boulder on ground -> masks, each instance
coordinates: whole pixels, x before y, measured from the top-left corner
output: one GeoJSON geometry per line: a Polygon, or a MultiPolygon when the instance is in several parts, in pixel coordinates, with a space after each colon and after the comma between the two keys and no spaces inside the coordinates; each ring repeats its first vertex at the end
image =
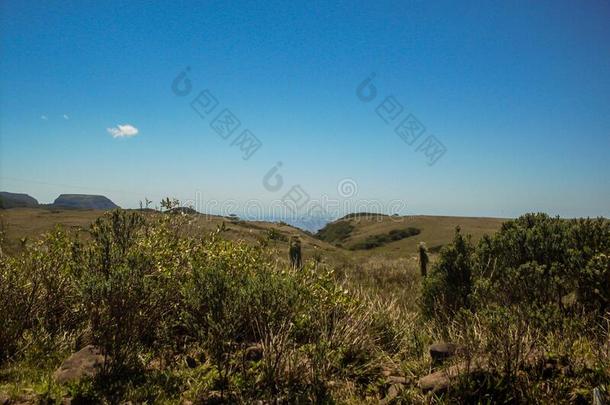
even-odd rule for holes
{"type": "Polygon", "coordinates": [[[432,361],[433,365],[440,365],[446,360],[450,358],[455,354],[457,347],[455,344],[451,343],[440,342],[434,344],[429,347],[429,351],[432,361]]]}
{"type": "Polygon", "coordinates": [[[98,348],[92,345],[89,345],[68,357],[53,374],[55,381],[60,384],[64,384],[70,382],[77,381],[85,377],[95,377],[100,371],[105,359],[98,348]]]}
{"type": "Polygon", "coordinates": [[[444,392],[462,376],[468,375],[475,372],[484,371],[488,369],[488,361],[484,358],[477,358],[470,361],[463,361],[459,363],[441,370],[434,372],[419,379],[418,385],[424,393],[431,391],[438,394],[444,392]]]}
{"type": "Polygon", "coordinates": [[[249,347],[245,350],[244,356],[246,360],[251,361],[258,361],[262,359],[263,357],[263,350],[262,345],[258,344],[256,344],[249,347]]]}

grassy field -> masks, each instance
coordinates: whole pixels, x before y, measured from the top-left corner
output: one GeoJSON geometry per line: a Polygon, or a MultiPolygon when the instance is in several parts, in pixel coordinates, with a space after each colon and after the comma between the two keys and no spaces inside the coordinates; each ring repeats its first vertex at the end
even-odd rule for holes
{"type": "Polygon", "coordinates": [[[505,219],[493,218],[460,217],[438,216],[405,216],[401,217],[385,216],[365,216],[360,218],[341,219],[330,225],[346,222],[352,225],[353,229],[345,239],[340,243],[342,247],[347,248],[372,236],[386,234],[394,230],[404,229],[409,227],[418,229],[422,231],[417,235],[395,241],[373,249],[355,251],[351,254],[359,256],[382,256],[387,258],[414,257],[417,251],[417,247],[420,242],[425,242],[431,252],[438,252],[440,248],[450,242],[454,235],[455,229],[458,225],[465,234],[470,234],[475,242],[486,234],[491,235],[498,230],[505,219]]]}
{"type": "MultiPolygon", "coordinates": [[[[460,227],[464,233],[472,235],[475,242],[485,234],[494,234],[505,220],[496,218],[452,217],[446,216],[364,217],[338,220],[334,223],[347,222],[354,226],[348,237],[337,246],[318,239],[294,227],[284,224],[259,221],[232,221],[224,217],[211,215],[197,215],[193,217],[192,232],[213,232],[224,224],[224,234],[227,239],[257,242],[266,239],[271,248],[281,251],[286,251],[290,236],[299,236],[302,242],[303,252],[306,258],[316,257],[333,263],[350,261],[350,258],[374,257],[391,259],[416,257],[418,242],[425,242],[432,254],[437,253],[441,247],[452,240],[456,226],[460,227]],[[351,251],[349,247],[369,237],[412,226],[421,230],[419,234],[372,249],[351,251]],[[271,231],[273,236],[269,237],[271,231]]],[[[79,232],[86,238],[88,226],[105,211],[97,210],[45,209],[37,208],[14,208],[0,211],[0,218],[6,234],[5,250],[12,253],[19,248],[21,238],[35,239],[45,232],[59,226],[79,232]]]]}

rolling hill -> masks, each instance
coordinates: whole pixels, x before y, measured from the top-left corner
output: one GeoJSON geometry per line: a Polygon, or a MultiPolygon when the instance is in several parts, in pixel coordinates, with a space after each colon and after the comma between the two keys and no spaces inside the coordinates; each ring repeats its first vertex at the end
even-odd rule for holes
{"type": "Polygon", "coordinates": [[[394,258],[410,255],[415,255],[419,242],[424,241],[431,253],[437,253],[441,248],[453,239],[455,229],[458,225],[465,234],[470,234],[475,242],[485,234],[494,234],[506,219],[496,218],[462,217],[440,216],[399,216],[352,214],[328,224],[315,235],[323,240],[345,249],[351,249],[349,254],[358,255],[379,255],[394,258]],[[369,248],[363,247],[372,242],[379,242],[377,246],[369,248]]]}
{"type": "MultiPolygon", "coordinates": [[[[284,223],[278,223],[259,221],[243,221],[238,219],[212,215],[188,213],[194,218],[188,232],[205,233],[213,232],[222,226],[224,237],[235,240],[239,239],[253,243],[264,243],[277,251],[277,257],[284,261],[290,237],[295,235],[301,238],[304,258],[315,258],[336,264],[347,263],[373,257],[384,257],[390,259],[415,257],[419,241],[424,241],[433,255],[439,251],[441,247],[452,240],[456,226],[460,226],[464,233],[472,235],[475,241],[485,234],[491,234],[498,230],[504,220],[496,218],[484,218],[433,216],[375,216],[352,214],[328,224],[315,235],[284,223]],[[354,248],[373,240],[380,243],[376,246],[365,248],[354,248]]],[[[89,225],[97,218],[104,214],[103,210],[84,210],[64,209],[55,207],[51,209],[39,208],[17,208],[0,211],[0,217],[5,233],[4,247],[7,252],[18,250],[21,238],[35,239],[45,232],[58,226],[78,232],[87,238],[89,225]]],[[[163,215],[157,211],[144,211],[145,215],[163,215]]]]}

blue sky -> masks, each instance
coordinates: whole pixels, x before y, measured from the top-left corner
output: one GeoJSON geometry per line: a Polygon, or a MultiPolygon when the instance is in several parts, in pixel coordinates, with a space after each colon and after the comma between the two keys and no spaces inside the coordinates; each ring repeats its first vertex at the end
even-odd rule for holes
{"type": "Polygon", "coordinates": [[[610,216],[610,3],[606,1],[468,2],[189,2],[5,1],[0,4],[0,190],[29,193],[43,203],[52,201],[59,193],[104,194],[123,207],[136,207],[145,196],[155,201],[167,195],[187,199],[245,202],[253,198],[265,204],[282,197],[293,185],[299,185],[313,198],[343,198],[336,185],[347,178],[357,185],[352,200],[405,201],[403,213],[513,217],[532,210],[563,216],[610,216]],[[386,124],[375,109],[390,96],[404,108],[397,121],[412,113],[427,131],[410,146],[393,131],[398,121],[386,124]],[[229,108],[242,124],[227,141],[212,130],[209,123],[223,108],[229,108]],[[189,105],[206,88],[218,100],[218,107],[203,120],[189,105]],[[233,141],[246,128],[263,144],[247,161],[233,141]],[[433,166],[417,145],[432,134],[447,150],[433,166]],[[284,189],[272,192],[263,186],[262,178],[280,160],[284,189]],[[172,93],[172,81],[188,66],[193,91],[183,98],[172,93]],[[356,97],[356,87],[373,72],[377,97],[367,104],[356,97]],[[134,136],[111,136],[130,131],[129,125],[138,130],[134,136]]]}

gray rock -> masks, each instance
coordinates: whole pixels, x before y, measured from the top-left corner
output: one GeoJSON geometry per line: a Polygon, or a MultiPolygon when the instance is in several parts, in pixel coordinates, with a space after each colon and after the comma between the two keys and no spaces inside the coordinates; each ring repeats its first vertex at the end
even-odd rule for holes
{"type": "Polygon", "coordinates": [[[464,361],[447,368],[432,373],[419,379],[418,385],[424,393],[431,391],[438,394],[444,392],[457,380],[459,376],[487,369],[487,360],[483,358],[479,358],[469,361],[464,361]]]}
{"type": "Polygon", "coordinates": [[[434,366],[440,365],[446,360],[450,358],[455,354],[457,347],[455,344],[451,343],[440,342],[434,344],[429,347],[429,352],[434,366]]]}
{"type": "Polygon", "coordinates": [[[406,384],[407,382],[406,378],[399,376],[388,376],[386,379],[389,384],[406,384]]]}
{"type": "Polygon", "coordinates": [[[77,381],[85,377],[93,377],[97,376],[105,360],[99,349],[92,345],[89,345],[68,357],[53,374],[55,381],[60,384],[64,384],[73,381],[77,381]]]}

